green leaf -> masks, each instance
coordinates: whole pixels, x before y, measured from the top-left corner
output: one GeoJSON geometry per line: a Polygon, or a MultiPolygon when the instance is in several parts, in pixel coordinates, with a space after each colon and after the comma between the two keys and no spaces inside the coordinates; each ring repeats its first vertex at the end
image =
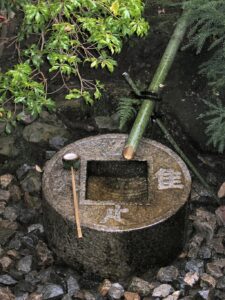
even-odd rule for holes
{"type": "Polygon", "coordinates": [[[56,65],[52,67],[49,69],[49,72],[52,72],[57,70],[61,67],[58,65],[56,65]]]}
{"type": "Polygon", "coordinates": [[[78,99],[81,98],[82,94],[81,96],[81,91],[77,89],[73,89],[69,91],[71,92],[65,96],[65,99],[70,100],[74,99],[78,99]]]}
{"type": "Polygon", "coordinates": [[[86,103],[92,105],[94,102],[93,98],[91,96],[90,92],[86,91],[83,91],[81,95],[83,99],[84,99],[86,103]]]}
{"type": "Polygon", "coordinates": [[[24,103],[26,98],[24,97],[18,97],[14,99],[14,101],[16,104],[20,103],[24,103]]]}
{"type": "Polygon", "coordinates": [[[119,11],[119,6],[120,8],[119,1],[117,0],[113,2],[110,8],[110,9],[113,13],[116,17],[117,16],[119,11]]]}
{"type": "Polygon", "coordinates": [[[5,131],[7,134],[11,134],[12,130],[12,126],[10,122],[7,122],[5,127],[5,131]]]}
{"type": "Polygon", "coordinates": [[[98,100],[101,98],[101,93],[99,89],[99,88],[96,87],[96,89],[94,93],[94,97],[97,101],[98,100]]]}

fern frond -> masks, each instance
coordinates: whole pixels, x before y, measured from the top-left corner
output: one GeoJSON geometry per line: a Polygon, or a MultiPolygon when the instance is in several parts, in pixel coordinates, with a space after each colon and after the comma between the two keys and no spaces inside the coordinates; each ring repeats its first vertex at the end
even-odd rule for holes
{"type": "Polygon", "coordinates": [[[214,103],[204,100],[203,101],[208,107],[208,111],[207,111],[199,116],[199,118],[204,118],[205,120],[204,121],[207,125],[205,132],[206,134],[209,138],[207,144],[211,144],[217,149],[219,153],[223,152],[225,148],[225,106],[223,106],[222,102],[217,98],[215,103],[214,103]]]}
{"type": "Polygon", "coordinates": [[[137,112],[137,108],[140,104],[140,101],[136,99],[126,98],[121,98],[118,105],[117,110],[119,114],[120,120],[120,129],[121,129],[131,120],[136,116],[137,112]]]}
{"type": "MultiPolygon", "coordinates": [[[[201,65],[200,71],[199,73],[207,76],[208,79],[212,86],[214,86],[218,89],[224,88],[225,86],[225,75],[224,77],[225,71],[225,57],[224,48],[215,51],[214,55],[206,62],[201,65]]],[[[225,33],[224,36],[225,38],[225,33]]]]}
{"type": "Polygon", "coordinates": [[[206,75],[209,81],[210,85],[218,89],[225,88],[225,47],[224,43],[225,39],[225,20],[224,16],[225,12],[225,0],[187,0],[189,1],[183,1],[184,10],[185,9],[189,11],[189,18],[190,28],[189,32],[187,36],[189,40],[187,44],[182,48],[185,49],[191,47],[196,47],[196,53],[198,54],[202,51],[203,47],[207,47],[208,51],[214,51],[210,59],[200,67],[200,73],[206,75]]]}

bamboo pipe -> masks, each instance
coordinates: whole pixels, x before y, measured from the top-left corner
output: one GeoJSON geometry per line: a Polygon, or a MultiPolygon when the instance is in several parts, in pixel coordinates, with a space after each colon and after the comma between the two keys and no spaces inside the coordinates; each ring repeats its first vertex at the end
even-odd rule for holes
{"type": "MultiPolygon", "coordinates": [[[[174,148],[175,150],[181,157],[201,183],[209,192],[212,197],[216,200],[218,204],[220,204],[220,200],[217,196],[213,190],[208,184],[207,182],[201,175],[193,164],[181,149],[173,138],[172,136],[166,128],[163,123],[159,118],[155,118],[155,122],[159,127],[163,133],[165,137],[171,144],[174,148]]],[[[134,82],[131,78],[128,73],[124,73],[123,75],[130,86],[134,92],[137,96],[140,96],[141,94],[138,88],[134,82]]]]}
{"type": "MultiPolygon", "coordinates": [[[[177,52],[185,34],[188,24],[188,13],[184,12],[178,21],[176,27],[172,36],[169,42],[158,67],[151,83],[148,90],[155,93],[159,92],[160,88],[163,84],[174,60],[177,52]]],[[[129,160],[133,159],[139,143],[142,137],[149,122],[149,119],[153,113],[154,109],[154,101],[148,100],[143,100],[143,102],[136,118],[128,138],[127,142],[123,151],[123,155],[125,159],[129,160]]]]}

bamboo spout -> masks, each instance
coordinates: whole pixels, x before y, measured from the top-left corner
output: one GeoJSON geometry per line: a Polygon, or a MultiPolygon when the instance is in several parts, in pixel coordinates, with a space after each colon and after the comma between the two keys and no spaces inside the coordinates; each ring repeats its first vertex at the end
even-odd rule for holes
{"type": "MultiPolygon", "coordinates": [[[[175,58],[177,52],[185,34],[188,24],[188,13],[184,12],[178,21],[175,29],[173,35],[172,35],[162,58],[158,67],[151,83],[148,90],[155,93],[158,93],[161,85],[163,85],[167,75],[175,58]]],[[[148,100],[144,100],[139,111],[130,133],[127,142],[123,151],[123,155],[125,159],[130,160],[134,158],[136,150],[141,139],[149,122],[149,118],[150,118],[154,111],[154,101],[148,100]]]]}

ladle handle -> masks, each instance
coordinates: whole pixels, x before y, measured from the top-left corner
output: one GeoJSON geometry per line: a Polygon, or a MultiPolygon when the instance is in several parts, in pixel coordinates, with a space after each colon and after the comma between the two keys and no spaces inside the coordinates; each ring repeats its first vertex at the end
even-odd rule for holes
{"type": "Polygon", "coordinates": [[[72,183],[73,198],[74,206],[75,218],[77,230],[78,238],[82,238],[83,237],[80,222],[80,218],[79,207],[77,194],[76,190],[76,186],[75,171],[73,167],[71,167],[72,183]]]}

